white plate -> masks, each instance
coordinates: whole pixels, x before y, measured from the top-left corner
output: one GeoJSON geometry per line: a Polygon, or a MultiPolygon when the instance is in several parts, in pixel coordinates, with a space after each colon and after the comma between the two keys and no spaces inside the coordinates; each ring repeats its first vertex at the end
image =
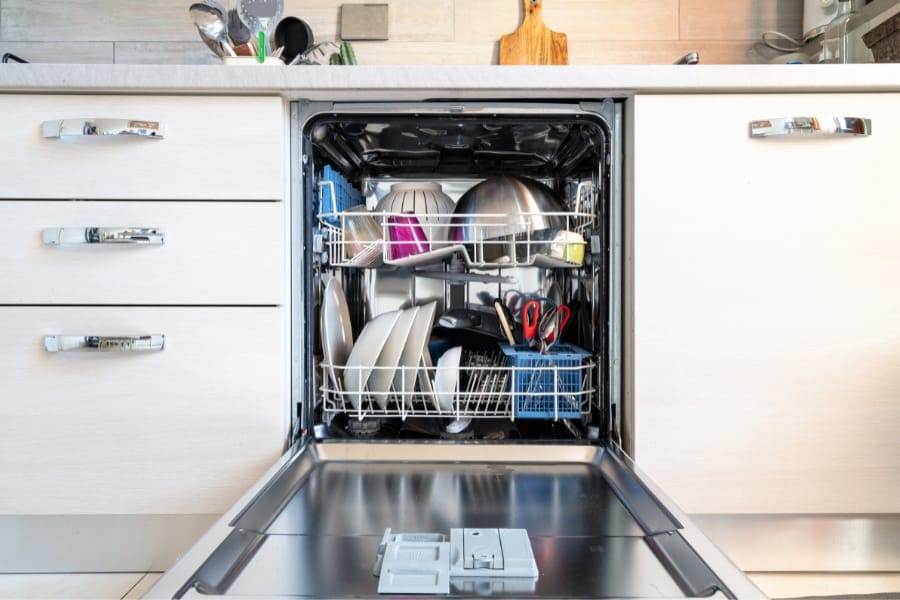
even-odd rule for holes
{"type": "MultiPolygon", "coordinates": [[[[441,410],[434,395],[434,390],[432,382],[431,375],[433,365],[427,339],[423,351],[423,366],[419,371],[419,384],[421,392],[427,397],[431,397],[436,410],[441,410]]],[[[433,324],[433,314],[431,318],[433,324]]]]}
{"type": "Polygon", "coordinates": [[[399,315],[390,334],[384,343],[373,370],[369,376],[367,386],[370,394],[382,409],[386,408],[389,393],[402,354],[419,309],[414,307],[399,311],[399,315]]]}
{"type": "Polygon", "coordinates": [[[390,336],[400,315],[400,311],[391,311],[380,315],[368,322],[360,334],[347,361],[343,376],[344,388],[354,408],[359,409],[362,403],[363,395],[369,376],[377,361],[382,349],[390,336]]]}
{"type": "Polygon", "coordinates": [[[332,365],[328,370],[335,388],[339,389],[338,378],[333,367],[344,367],[353,349],[352,331],[347,301],[341,285],[337,277],[332,277],[327,283],[324,291],[320,317],[324,358],[327,363],[332,365]]]}
{"type": "MultiPolygon", "coordinates": [[[[432,302],[418,308],[412,327],[399,362],[399,368],[394,377],[394,389],[398,394],[403,390],[407,403],[413,398],[410,393],[415,390],[415,383],[420,364],[427,349],[427,345],[434,320],[437,302],[432,302]]],[[[429,393],[423,388],[423,392],[429,393]]]]}
{"type": "Polygon", "coordinates": [[[461,358],[462,348],[458,346],[449,349],[441,356],[437,363],[434,387],[435,389],[435,398],[441,411],[453,411],[453,399],[459,378],[460,372],[459,367],[461,358]]]}

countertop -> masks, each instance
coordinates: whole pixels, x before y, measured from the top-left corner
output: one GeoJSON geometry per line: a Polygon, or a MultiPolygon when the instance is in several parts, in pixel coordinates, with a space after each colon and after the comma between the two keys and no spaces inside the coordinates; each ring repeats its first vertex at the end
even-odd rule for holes
{"type": "Polygon", "coordinates": [[[710,65],[682,66],[665,65],[579,66],[558,67],[546,66],[320,66],[298,67],[261,66],[128,65],[0,64],[0,92],[35,92],[247,94],[279,94],[291,99],[330,100],[408,100],[476,98],[521,99],[630,97],[635,94],[686,93],[794,92],[900,92],[900,64],[834,65],[710,65]]]}

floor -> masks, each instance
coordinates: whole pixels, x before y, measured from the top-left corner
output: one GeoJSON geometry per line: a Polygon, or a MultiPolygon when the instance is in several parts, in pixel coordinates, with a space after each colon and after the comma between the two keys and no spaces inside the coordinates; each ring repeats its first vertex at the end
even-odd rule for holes
{"type": "MultiPolygon", "coordinates": [[[[140,598],[160,577],[161,573],[99,573],[95,574],[14,574],[0,575],[0,599],[34,600],[53,599],[83,599],[100,600],[133,599],[140,598]]],[[[817,574],[797,573],[750,573],[750,578],[771,598],[787,598],[820,595],[837,596],[855,594],[882,594],[900,591],[900,573],[868,574],[848,574],[826,573],[817,574]]]]}
{"type": "Polygon", "coordinates": [[[128,600],[140,598],[158,580],[162,573],[93,573],[89,574],[0,574],[0,599],[33,600],[69,599],[112,600],[128,600]]]}
{"type": "Polygon", "coordinates": [[[849,573],[748,573],[751,580],[765,593],[772,598],[792,598],[812,596],[839,596],[877,594],[896,594],[895,599],[900,600],[900,573],[879,573],[875,574],[849,573]]]}

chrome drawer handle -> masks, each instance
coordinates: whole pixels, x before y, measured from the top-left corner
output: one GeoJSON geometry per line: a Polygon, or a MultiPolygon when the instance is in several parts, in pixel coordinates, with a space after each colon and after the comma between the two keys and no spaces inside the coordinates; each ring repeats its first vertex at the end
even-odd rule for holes
{"type": "Polygon", "coordinates": [[[134,352],[157,351],[163,350],[165,341],[165,335],[113,336],[46,335],[43,339],[44,350],[51,353],[66,352],[134,352]]]}
{"type": "Polygon", "coordinates": [[[164,137],[164,127],[160,122],[144,120],[118,119],[104,119],[69,119],[45,121],[42,125],[42,137],[54,139],[73,136],[105,136],[128,135],[160,139],[164,137]]]}
{"type": "Polygon", "coordinates": [[[750,125],[750,135],[755,138],[768,137],[779,137],[813,135],[836,136],[871,136],[872,128],[871,120],[857,117],[791,117],[752,121],[750,125]]]}
{"type": "Polygon", "coordinates": [[[163,230],[157,227],[99,227],[65,228],[45,228],[42,233],[44,245],[52,246],[98,244],[125,244],[148,245],[164,245],[165,237],[163,230]]]}

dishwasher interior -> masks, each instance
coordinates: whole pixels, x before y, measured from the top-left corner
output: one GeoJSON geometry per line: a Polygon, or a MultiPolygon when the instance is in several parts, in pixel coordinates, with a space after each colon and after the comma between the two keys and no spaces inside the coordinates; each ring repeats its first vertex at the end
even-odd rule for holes
{"type": "Polygon", "coordinates": [[[304,331],[308,371],[300,413],[319,438],[362,439],[538,440],[617,439],[617,411],[610,394],[610,189],[611,130],[607,121],[574,105],[450,112],[334,112],[317,115],[307,122],[303,143],[306,214],[305,288],[311,291],[304,331]]]}
{"type": "Polygon", "coordinates": [[[497,561],[514,561],[500,543],[499,554],[472,553],[472,570],[457,551],[454,576],[419,563],[437,548],[410,550],[414,565],[399,561],[389,573],[416,583],[400,592],[465,597],[624,598],[763,597],[745,577],[637,468],[620,447],[621,329],[622,314],[621,103],[607,101],[591,104],[369,105],[295,104],[292,108],[293,305],[292,382],[295,425],[288,452],[151,590],[151,597],[233,596],[361,598],[394,597],[382,590],[393,533],[452,547],[455,530],[469,540],[481,533],[516,531],[532,559],[530,575],[497,573],[497,561]],[[498,199],[518,198],[516,205],[496,204],[498,199]]]}

